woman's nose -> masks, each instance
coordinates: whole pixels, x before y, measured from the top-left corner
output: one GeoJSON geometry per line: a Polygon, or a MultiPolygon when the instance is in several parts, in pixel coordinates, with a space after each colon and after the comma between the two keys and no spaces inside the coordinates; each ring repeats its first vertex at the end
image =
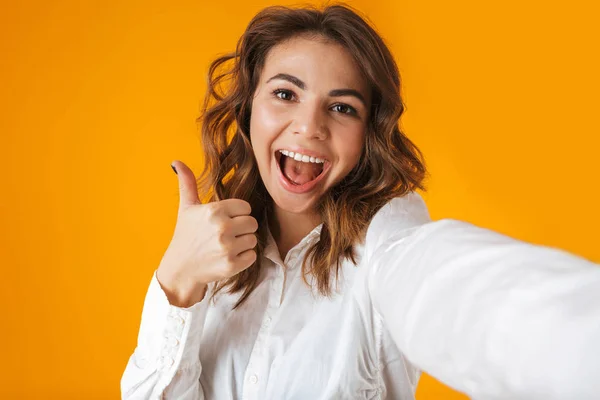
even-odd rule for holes
{"type": "Polygon", "coordinates": [[[305,105],[305,107],[298,107],[295,124],[293,132],[296,134],[301,134],[309,138],[324,139],[327,137],[327,133],[326,117],[323,112],[319,107],[311,105],[305,105]]]}

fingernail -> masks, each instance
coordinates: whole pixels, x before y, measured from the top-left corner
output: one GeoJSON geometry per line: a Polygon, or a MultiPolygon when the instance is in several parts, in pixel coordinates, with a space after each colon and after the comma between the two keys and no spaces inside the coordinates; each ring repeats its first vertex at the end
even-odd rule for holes
{"type": "Polygon", "coordinates": [[[171,166],[173,170],[176,174],[178,174],[176,169],[174,165],[173,167],[172,163],[171,166]]]}

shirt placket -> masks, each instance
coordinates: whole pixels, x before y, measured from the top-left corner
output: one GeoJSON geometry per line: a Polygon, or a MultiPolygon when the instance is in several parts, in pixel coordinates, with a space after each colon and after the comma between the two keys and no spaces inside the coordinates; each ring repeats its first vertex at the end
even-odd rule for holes
{"type": "Polygon", "coordinates": [[[270,364],[266,359],[268,342],[272,320],[280,306],[284,288],[285,272],[281,266],[276,265],[276,272],[274,277],[271,282],[271,286],[269,290],[268,303],[263,318],[249,361],[244,377],[243,392],[243,400],[250,400],[261,399],[260,392],[260,388],[266,388],[266,380],[268,377],[268,368],[270,364]]]}

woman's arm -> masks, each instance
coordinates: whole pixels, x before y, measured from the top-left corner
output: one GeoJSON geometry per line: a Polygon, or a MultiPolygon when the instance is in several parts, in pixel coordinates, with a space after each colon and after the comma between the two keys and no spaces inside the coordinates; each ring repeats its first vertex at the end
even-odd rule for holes
{"type": "Polygon", "coordinates": [[[204,396],[200,383],[201,366],[199,358],[200,345],[208,301],[208,294],[199,302],[187,308],[176,307],[170,304],[156,277],[156,271],[152,278],[144,303],[138,337],[137,347],[129,359],[121,380],[121,395],[123,400],[162,399],[202,400],[204,396]]]}
{"type": "Polygon", "coordinates": [[[385,214],[385,223],[369,233],[373,246],[365,245],[371,271],[369,285],[375,308],[382,317],[396,344],[412,363],[446,384],[476,399],[561,399],[591,399],[600,397],[600,266],[585,259],[558,249],[530,244],[466,222],[449,219],[426,223],[406,229],[394,230],[394,226],[404,224],[404,215],[394,212],[385,214]]]}

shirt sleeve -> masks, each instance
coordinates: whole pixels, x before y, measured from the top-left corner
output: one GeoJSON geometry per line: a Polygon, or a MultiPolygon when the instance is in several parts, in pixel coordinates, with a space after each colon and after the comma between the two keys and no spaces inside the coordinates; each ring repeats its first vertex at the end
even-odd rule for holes
{"type": "Polygon", "coordinates": [[[152,278],[145,298],[136,348],[129,359],[121,379],[121,396],[123,400],[162,399],[202,400],[204,396],[200,383],[201,366],[199,356],[201,338],[206,314],[209,295],[208,290],[203,300],[187,308],[181,308],[170,304],[156,277],[156,270],[152,278]]]}
{"type": "Polygon", "coordinates": [[[459,220],[445,219],[406,226],[404,214],[391,208],[377,218],[384,222],[369,228],[365,250],[370,267],[369,288],[375,310],[379,313],[397,346],[415,365],[447,385],[476,399],[547,400],[582,399],[597,399],[600,392],[600,265],[559,249],[532,244],[459,220]]]}

